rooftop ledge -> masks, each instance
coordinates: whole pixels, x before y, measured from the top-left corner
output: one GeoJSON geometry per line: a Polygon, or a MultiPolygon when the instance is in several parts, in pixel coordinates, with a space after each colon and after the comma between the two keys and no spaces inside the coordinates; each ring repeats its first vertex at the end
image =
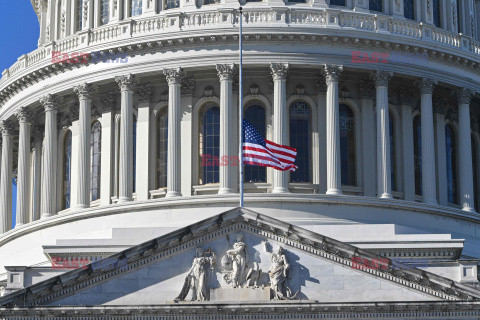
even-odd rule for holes
{"type": "MultiPolygon", "coordinates": [[[[376,48],[382,46],[386,49],[402,50],[415,53],[422,52],[449,62],[462,64],[471,68],[480,68],[480,42],[464,35],[444,30],[431,25],[385,15],[326,8],[313,8],[308,6],[270,7],[258,5],[244,8],[245,41],[289,41],[293,40],[317,43],[322,42],[337,42],[342,36],[353,45],[376,48]],[[282,32],[296,36],[282,36],[282,32]]],[[[37,79],[66,68],[78,67],[86,64],[51,64],[51,51],[60,51],[66,53],[96,51],[124,52],[149,51],[195,44],[206,44],[218,41],[237,41],[238,9],[213,5],[206,8],[191,10],[187,8],[170,10],[151,16],[146,16],[110,23],[95,29],[83,30],[66,38],[47,43],[31,53],[22,55],[12,67],[3,71],[0,81],[0,102],[17,89],[37,79]]]]}
{"type": "MultiPolygon", "coordinates": [[[[239,194],[230,194],[228,195],[206,195],[171,198],[154,199],[145,201],[134,201],[108,205],[68,211],[64,211],[56,215],[29,223],[9,231],[0,236],[0,246],[26,234],[53,226],[101,216],[120,214],[127,212],[158,209],[189,207],[193,208],[211,205],[221,205],[227,208],[239,206],[239,194]]],[[[338,196],[334,195],[290,194],[253,194],[245,194],[245,207],[247,208],[251,205],[274,202],[284,204],[290,203],[295,204],[316,204],[343,205],[359,207],[377,207],[395,210],[405,210],[462,220],[480,225],[480,214],[463,211],[459,209],[410,201],[390,199],[382,199],[371,197],[342,195],[338,196]]]]}

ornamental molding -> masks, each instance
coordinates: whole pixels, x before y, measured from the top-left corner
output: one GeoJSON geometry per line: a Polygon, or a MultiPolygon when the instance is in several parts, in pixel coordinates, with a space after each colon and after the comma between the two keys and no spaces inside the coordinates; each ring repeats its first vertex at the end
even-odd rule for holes
{"type": "Polygon", "coordinates": [[[271,63],[270,66],[271,71],[271,75],[274,81],[285,81],[287,77],[290,64],[288,63],[271,63]]]}
{"type": "MultiPolygon", "coordinates": [[[[184,95],[193,95],[193,94],[195,87],[195,79],[191,78],[183,77],[181,81],[181,93],[184,95]]],[[[167,101],[168,99],[168,90],[167,92],[167,101]]]]}
{"type": "Polygon", "coordinates": [[[435,298],[453,302],[461,300],[467,300],[472,303],[480,300],[480,291],[429,272],[417,269],[412,270],[402,264],[353,246],[253,211],[241,208],[236,208],[143,243],[86,266],[86,269],[76,269],[48,279],[29,287],[22,289],[0,298],[0,306],[7,307],[29,307],[45,305],[61,299],[87,287],[102,283],[111,278],[115,278],[156,261],[167,259],[191,249],[197,248],[200,244],[222,238],[231,233],[239,233],[248,234],[276,242],[288,250],[295,250],[328,260],[333,263],[353,269],[354,258],[358,257],[366,259],[386,259],[385,268],[361,268],[356,271],[374,276],[421,293],[429,295],[435,298]],[[122,261],[122,268],[117,268],[118,261],[122,261]]]}

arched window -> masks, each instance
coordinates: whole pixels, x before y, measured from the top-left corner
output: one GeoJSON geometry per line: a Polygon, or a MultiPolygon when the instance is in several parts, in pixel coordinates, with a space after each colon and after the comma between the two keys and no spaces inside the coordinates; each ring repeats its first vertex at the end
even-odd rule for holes
{"type": "Polygon", "coordinates": [[[440,8],[440,1],[438,0],[433,0],[432,4],[433,8],[433,22],[435,26],[440,27],[441,27],[440,8]]]}
{"type": "Polygon", "coordinates": [[[414,156],[415,178],[415,195],[422,195],[422,176],[421,145],[421,120],[420,116],[416,116],[413,122],[414,146],[414,156]]]}
{"type": "Polygon", "coordinates": [[[99,121],[95,121],[91,128],[91,185],[90,187],[91,201],[99,200],[100,196],[101,172],[101,131],[102,127],[99,121]]]}
{"type": "Polygon", "coordinates": [[[133,150],[132,155],[133,153],[133,192],[136,192],[136,158],[137,134],[137,118],[134,114],[133,123],[133,135],[132,133],[133,139],[133,150]]]}
{"type": "Polygon", "coordinates": [[[415,19],[414,10],[414,0],[404,0],[404,17],[408,19],[414,20],[415,19]]]}
{"type": "Polygon", "coordinates": [[[110,9],[109,4],[110,0],[101,0],[101,24],[103,25],[108,23],[109,22],[110,14],[110,9]]]}
{"type": "Polygon", "coordinates": [[[369,10],[381,12],[383,11],[383,0],[369,0],[369,10]]]}
{"type": "Polygon", "coordinates": [[[142,14],[142,7],[143,5],[142,0],[131,0],[131,16],[137,16],[142,14]]]}
{"type": "Polygon", "coordinates": [[[480,201],[478,193],[478,166],[477,162],[478,158],[477,153],[477,148],[476,141],[473,135],[471,137],[472,161],[473,179],[474,193],[475,211],[477,212],[480,207],[479,205],[480,201]]]}
{"type": "Polygon", "coordinates": [[[181,7],[180,6],[180,0],[165,0],[164,6],[165,10],[177,8],[181,7]]]}
{"type": "Polygon", "coordinates": [[[291,172],[290,177],[290,182],[311,182],[311,126],[310,122],[311,116],[311,110],[309,106],[306,102],[299,100],[292,102],[289,108],[289,126],[290,140],[289,145],[297,149],[296,164],[298,168],[295,172],[291,172]]]}
{"type": "Polygon", "coordinates": [[[446,157],[447,179],[447,190],[448,202],[453,203],[457,203],[458,198],[457,196],[456,173],[456,143],[455,134],[452,127],[450,125],[446,125],[445,128],[446,157]]]}
{"type": "Polygon", "coordinates": [[[395,124],[394,119],[391,112],[389,114],[389,127],[390,149],[390,153],[391,175],[391,186],[392,190],[397,190],[396,187],[396,174],[395,143],[395,124]]]}
{"type": "Polygon", "coordinates": [[[220,137],[220,108],[216,105],[211,104],[206,106],[202,115],[201,120],[200,150],[201,168],[201,184],[219,183],[219,159],[220,137]]]}
{"type": "Polygon", "coordinates": [[[71,163],[72,141],[72,135],[71,131],[67,131],[64,136],[63,151],[63,193],[62,210],[70,208],[71,194],[71,163]]]}
{"type": "MultiPolygon", "coordinates": [[[[257,104],[253,104],[245,109],[244,118],[247,121],[252,124],[263,137],[266,138],[266,115],[265,108],[257,104]]],[[[246,164],[244,168],[244,182],[266,182],[266,168],[259,166],[253,166],[246,164]]]]}
{"type": "Polygon", "coordinates": [[[83,0],[76,0],[75,3],[76,9],[75,7],[76,15],[75,19],[76,27],[76,31],[78,31],[82,30],[83,11],[83,0]]]}
{"type": "Polygon", "coordinates": [[[330,0],[330,5],[342,6],[346,6],[345,0],[330,0]]]}
{"type": "Polygon", "coordinates": [[[340,132],[341,165],[341,179],[342,185],[348,185],[352,186],[356,185],[355,151],[354,118],[354,114],[352,109],[348,106],[344,104],[340,104],[339,110],[340,132]]]}
{"type": "Polygon", "coordinates": [[[157,114],[157,188],[163,188],[167,186],[167,158],[168,136],[168,109],[164,108],[157,114]]]}

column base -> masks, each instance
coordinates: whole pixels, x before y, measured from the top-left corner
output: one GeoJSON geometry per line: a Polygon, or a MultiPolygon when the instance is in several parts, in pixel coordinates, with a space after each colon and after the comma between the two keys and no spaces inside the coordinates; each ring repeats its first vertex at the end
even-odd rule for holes
{"type": "Polygon", "coordinates": [[[328,190],[327,190],[326,194],[329,195],[342,195],[342,191],[338,189],[330,189],[328,190]]]}
{"type": "Polygon", "coordinates": [[[272,193],[290,193],[290,192],[287,188],[281,187],[275,187],[272,191],[272,193]]]}
{"type": "Polygon", "coordinates": [[[425,202],[424,203],[432,205],[438,205],[438,201],[435,199],[427,199],[423,201],[425,202]]]}
{"type": "Polygon", "coordinates": [[[118,202],[116,203],[121,203],[133,201],[133,198],[129,197],[119,197],[118,202]]]}
{"type": "Polygon", "coordinates": [[[476,213],[475,209],[467,206],[468,207],[463,207],[462,210],[470,213],[476,213]]]}
{"type": "Polygon", "coordinates": [[[52,214],[50,213],[42,213],[41,218],[42,219],[47,218],[52,216],[52,214]]]}
{"type": "Polygon", "coordinates": [[[84,209],[89,207],[89,205],[83,204],[78,204],[76,207],[76,209],[84,209]]]}
{"type": "Polygon", "coordinates": [[[22,223],[16,223],[14,230],[15,229],[16,229],[21,226],[25,224],[22,223]]]}
{"type": "Polygon", "coordinates": [[[378,197],[382,199],[391,199],[393,198],[391,194],[387,193],[384,193],[378,196],[378,197]]]}
{"type": "Polygon", "coordinates": [[[180,197],[183,195],[180,192],[176,191],[168,191],[166,195],[166,198],[173,197],[180,197]]]}
{"type": "Polygon", "coordinates": [[[219,188],[218,194],[229,194],[233,193],[233,189],[229,188],[221,188],[220,190],[219,188]]]}

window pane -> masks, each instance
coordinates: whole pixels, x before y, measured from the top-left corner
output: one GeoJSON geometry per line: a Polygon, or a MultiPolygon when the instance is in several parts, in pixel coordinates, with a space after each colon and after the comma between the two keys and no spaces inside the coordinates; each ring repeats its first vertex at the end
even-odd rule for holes
{"type": "Polygon", "coordinates": [[[218,106],[213,106],[204,111],[203,117],[201,142],[200,144],[201,148],[202,174],[203,175],[202,184],[217,183],[219,182],[219,146],[220,114],[220,110],[218,106]]]}
{"type": "MultiPolygon", "coordinates": [[[[245,109],[244,119],[254,126],[257,131],[261,134],[263,138],[266,138],[266,116],[265,109],[261,106],[257,105],[253,105],[245,109]]],[[[266,168],[259,166],[253,166],[245,163],[244,172],[244,182],[266,182],[266,168]]]]}
{"type": "Polygon", "coordinates": [[[111,0],[101,0],[101,24],[107,24],[109,21],[109,13],[110,15],[109,8],[109,1],[111,0]]]}
{"type": "Polygon", "coordinates": [[[435,26],[440,27],[441,20],[440,19],[440,5],[439,0],[433,0],[433,21],[435,26]]]}
{"type": "Polygon", "coordinates": [[[346,0],[330,0],[330,5],[342,6],[346,6],[345,1],[346,0]]]}
{"type": "Polygon", "coordinates": [[[355,148],[354,125],[354,117],[353,112],[351,108],[341,103],[340,108],[340,138],[341,160],[341,177],[342,185],[350,185],[354,186],[356,183],[355,160],[355,148]]]}
{"type": "Polygon", "coordinates": [[[382,11],[382,1],[384,0],[369,0],[369,9],[373,11],[383,12],[382,11]]]}
{"type": "Polygon", "coordinates": [[[132,18],[134,16],[141,15],[142,13],[142,0],[131,0],[131,14],[132,18]]]}
{"type": "Polygon", "coordinates": [[[422,195],[422,177],[421,146],[421,120],[419,115],[414,120],[413,124],[414,134],[414,154],[415,176],[415,194],[422,195]]]}
{"type": "Polygon", "coordinates": [[[310,166],[311,152],[311,134],[310,125],[311,113],[310,108],[306,102],[302,101],[295,101],[290,106],[289,114],[290,126],[289,130],[290,134],[290,146],[297,149],[296,164],[299,168],[294,172],[290,172],[290,182],[311,182],[311,170],[310,166]]]}
{"type": "Polygon", "coordinates": [[[455,137],[452,127],[446,124],[445,128],[446,156],[447,178],[447,188],[448,202],[453,203],[457,203],[456,168],[456,146],[455,137]]]}
{"type": "Polygon", "coordinates": [[[91,201],[99,200],[100,196],[100,183],[101,179],[100,175],[101,171],[101,125],[99,121],[96,121],[93,125],[91,129],[91,185],[90,187],[91,201]]]}
{"type": "Polygon", "coordinates": [[[65,134],[64,143],[63,166],[63,205],[62,209],[70,208],[71,183],[71,152],[72,134],[70,130],[65,134]]]}
{"type": "Polygon", "coordinates": [[[166,11],[168,9],[179,8],[180,6],[180,1],[178,0],[165,0],[165,7],[166,11]]]}
{"type": "Polygon", "coordinates": [[[157,127],[157,188],[163,188],[167,186],[167,163],[168,129],[168,115],[167,108],[165,108],[158,114],[157,127]]]}
{"type": "Polygon", "coordinates": [[[404,16],[405,18],[414,20],[414,0],[404,0],[404,16]]]}
{"type": "Polygon", "coordinates": [[[76,9],[76,14],[77,12],[76,19],[76,31],[80,31],[82,28],[83,7],[83,0],[77,0],[75,1],[76,9]]]}

